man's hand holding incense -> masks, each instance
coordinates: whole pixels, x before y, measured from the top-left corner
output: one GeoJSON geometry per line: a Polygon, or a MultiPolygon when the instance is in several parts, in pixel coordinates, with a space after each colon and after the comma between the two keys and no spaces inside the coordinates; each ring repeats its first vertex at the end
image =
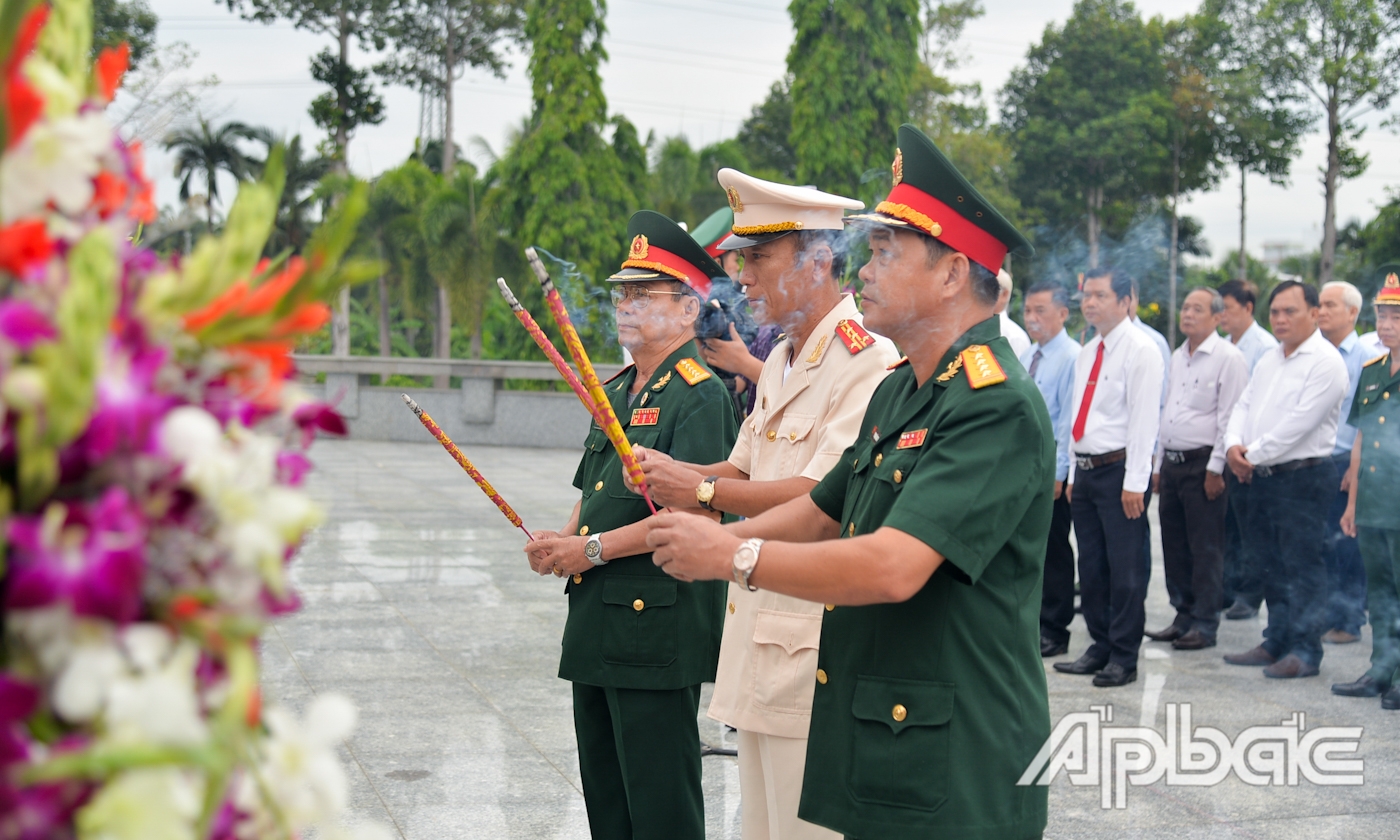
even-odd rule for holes
{"type": "MultiPolygon", "coordinates": [[[[654,503],[661,507],[701,511],[695,495],[696,488],[706,476],[662,453],[637,447],[633,450],[639,454],[639,462],[646,479],[648,491],[654,503]]],[[[640,488],[633,484],[624,469],[624,480],[629,490],[640,495],[640,488]]]]}
{"type": "Polygon", "coordinates": [[[525,548],[532,570],[541,575],[553,574],[560,577],[582,573],[592,569],[593,565],[584,554],[585,537],[560,535],[556,532],[535,532],[535,540],[527,544],[525,548]]]}

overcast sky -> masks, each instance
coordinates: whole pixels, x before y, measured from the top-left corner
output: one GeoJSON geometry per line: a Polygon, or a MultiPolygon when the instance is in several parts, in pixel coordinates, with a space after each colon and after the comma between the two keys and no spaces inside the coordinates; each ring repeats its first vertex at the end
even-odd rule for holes
{"type": "MultiPolygon", "coordinates": [[[[783,0],[609,0],[606,44],[611,58],[602,71],[610,109],[627,115],[645,136],[651,130],[661,137],[684,133],[696,147],[734,135],[741,122],[783,72],[793,32],[783,0]]],[[[268,26],[243,22],[215,0],[150,0],[160,19],[158,42],[185,41],[199,53],[195,73],[217,75],[221,81],[206,105],[223,119],[236,119],[308,138],[322,136],[306,112],[310,101],[324,89],[309,77],[308,58],[333,42],[282,24],[268,26]]],[[[969,26],[964,43],[969,57],[960,77],[981,82],[993,115],[997,109],[997,92],[1047,25],[1065,20],[1074,0],[984,0],[986,15],[969,26]]],[[[1319,243],[1323,208],[1318,170],[1325,157],[1325,136],[1316,132],[1305,139],[1289,188],[1274,187],[1258,175],[1249,179],[1249,250],[1257,256],[1266,242],[1287,243],[1310,251],[1319,243]]],[[[522,60],[517,55],[505,80],[472,70],[456,85],[456,137],[460,143],[478,136],[499,153],[509,130],[529,114],[529,90],[522,60]]],[[[351,170],[367,177],[399,163],[411,153],[419,118],[419,95],[403,87],[386,88],[387,120],[357,133],[350,146],[351,170]]],[[[1372,154],[1370,171],[1340,188],[1339,225],[1352,218],[1369,219],[1400,178],[1400,136],[1377,126],[1369,131],[1361,147],[1372,154]]],[[[1238,176],[1226,179],[1215,192],[1192,197],[1182,210],[1202,220],[1215,262],[1238,243],[1238,176]]],[[[152,148],[151,173],[161,176],[159,201],[175,204],[177,183],[170,177],[170,158],[152,148]]],[[[1197,0],[1145,0],[1138,5],[1145,15],[1179,16],[1197,7],[1197,0]]],[[[374,56],[356,55],[356,64],[369,65],[374,56]]]]}

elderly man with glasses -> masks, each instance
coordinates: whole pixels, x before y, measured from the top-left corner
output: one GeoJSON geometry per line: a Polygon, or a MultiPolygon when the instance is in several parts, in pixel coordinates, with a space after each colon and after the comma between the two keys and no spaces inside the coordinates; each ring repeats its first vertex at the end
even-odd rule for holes
{"type": "MultiPolygon", "coordinates": [[[[592,838],[703,838],[705,834],[697,715],[701,684],[715,679],[726,592],[724,583],[679,583],[655,566],[646,543],[647,504],[624,485],[619,457],[600,427],[592,426],[573,484],[582,494],[567,523],[556,532],[537,532],[524,549],[535,572],[567,577],[568,612],[558,676],[571,682],[581,778],[592,838]]],[[[642,210],[629,222],[630,249],[621,271],[609,278],[619,340],[635,361],[605,385],[606,394],[632,445],[697,464],[725,459],[737,437],[737,417],[723,384],[700,359],[693,328],[712,280],[724,272],[698,244],[668,217],[642,210]]]]}

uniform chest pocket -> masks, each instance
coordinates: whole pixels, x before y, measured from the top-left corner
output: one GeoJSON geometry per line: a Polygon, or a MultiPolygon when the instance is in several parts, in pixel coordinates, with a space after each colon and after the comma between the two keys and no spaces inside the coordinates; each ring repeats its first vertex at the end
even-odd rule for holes
{"type": "Polygon", "coordinates": [[[784,414],[775,425],[775,440],[767,445],[777,447],[776,467],[778,475],[789,475],[796,472],[799,453],[807,450],[807,441],[813,432],[816,418],[810,415],[784,414]]]}
{"type": "Polygon", "coordinates": [[[601,654],[604,661],[610,664],[637,666],[664,667],[673,663],[678,655],[678,620],[675,608],[678,582],[672,579],[649,576],[614,575],[605,578],[602,592],[605,625],[601,637],[601,654]]]}
{"type": "Polygon", "coordinates": [[[853,700],[852,757],[849,784],[853,797],[864,802],[934,812],[946,802],[951,722],[954,710],[955,684],[863,676],[857,678],[853,700]]]}
{"type": "Polygon", "coordinates": [[[1204,380],[1196,380],[1190,384],[1187,390],[1185,402],[1188,407],[1200,411],[1211,411],[1216,407],[1217,399],[1217,393],[1215,383],[1204,380]]]}
{"type": "Polygon", "coordinates": [[[789,713],[807,714],[811,712],[815,688],[815,675],[821,631],[821,616],[760,609],[756,615],[751,662],[754,703],[764,708],[789,713]]]}

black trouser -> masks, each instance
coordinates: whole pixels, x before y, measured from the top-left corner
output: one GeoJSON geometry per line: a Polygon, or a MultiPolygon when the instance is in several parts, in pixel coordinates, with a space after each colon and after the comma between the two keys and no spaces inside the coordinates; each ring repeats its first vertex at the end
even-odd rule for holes
{"type": "MultiPolygon", "coordinates": [[[[1365,567],[1356,538],[1347,536],[1341,531],[1340,520],[1347,506],[1348,493],[1338,491],[1332,495],[1332,501],[1327,522],[1327,569],[1330,595],[1327,606],[1327,629],[1336,629],[1358,636],[1365,619],[1367,589],[1365,567]]],[[[1333,465],[1340,477],[1349,468],[1351,452],[1332,455],[1333,465]]]]}
{"type": "Polygon", "coordinates": [[[1070,636],[1069,627],[1074,615],[1075,556],[1069,540],[1072,522],[1071,504],[1062,496],[1053,503],[1051,524],[1047,545],[1044,568],[1044,578],[1040,624],[1041,637],[1057,644],[1067,643],[1070,636]]]}
{"type": "Polygon", "coordinates": [[[700,747],[697,718],[700,685],[671,690],[605,688],[573,683],[573,702],[581,778],[592,839],[597,840],[704,840],[705,834],[700,747]]]}
{"type": "Polygon", "coordinates": [[[1245,525],[1250,497],[1250,485],[1238,481],[1231,471],[1226,470],[1228,505],[1226,519],[1226,542],[1224,585],[1224,603],[1227,607],[1238,600],[1256,608],[1263,602],[1263,584],[1260,575],[1261,562],[1256,548],[1245,537],[1245,525]]]}
{"type": "Polygon", "coordinates": [[[1326,515],[1338,478],[1330,458],[1319,465],[1264,476],[1256,472],[1251,479],[1247,517],[1244,523],[1244,538],[1261,561],[1261,573],[1269,616],[1262,647],[1276,659],[1293,653],[1308,664],[1317,665],[1322,657],[1321,635],[1326,630],[1327,576],[1325,553],[1326,515]]]}
{"type": "Polygon", "coordinates": [[[1367,582],[1367,591],[1373,637],[1372,666],[1368,672],[1371,677],[1387,685],[1393,684],[1400,676],[1400,530],[1363,527],[1358,528],[1361,553],[1364,559],[1367,582]]]}
{"type": "Polygon", "coordinates": [[[1180,464],[1164,461],[1160,470],[1159,514],[1166,581],[1172,604],[1177,612],[1174,624],[1184,630],[1195,629],[1212,639],[1216,636],[1223,597],[1222,593],[1226,512],[1228,501],[1226,492],[1214,500],[1207,499],[1204,484],[1209,457],[1207,453],[1180,464]]]}
{"type": "MultiPolygon", "coordinates": [[[[1123,510],[1122,498],[1125,463],[1121,461],[1096,468],[1077,470],[1073,488],[1072,515],[1079,552],[1078,560],[1082,611],[1093,643],[1087,653],[1097,659],[1104,659],[1130,670],[1135,669],[1143,634],[1145,617],[1146,571],[1142,553],[1145,545],[1146,511],[1136,519],[1128,519],[1123,510]]],[[[1150,501],[1150,491],[1144,495],[1145,502],[1150,501]]]]}

